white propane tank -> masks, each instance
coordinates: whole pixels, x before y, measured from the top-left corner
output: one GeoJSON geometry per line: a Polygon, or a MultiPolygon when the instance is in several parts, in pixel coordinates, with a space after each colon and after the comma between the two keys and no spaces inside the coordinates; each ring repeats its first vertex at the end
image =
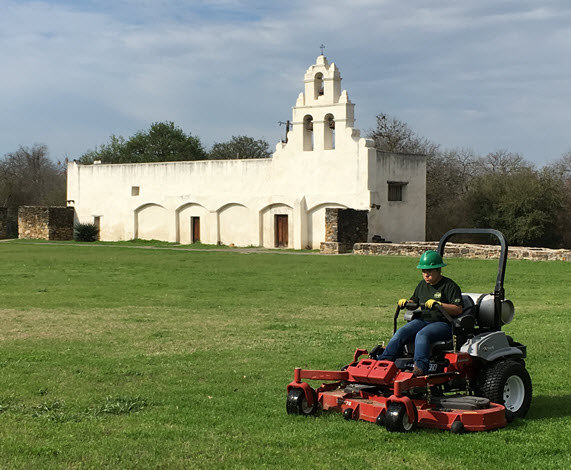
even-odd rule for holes
{"type": "MultiPolygon", "coordinates": [[[[464,293],[463,295],[471,298],[475,305],[479,304],[479,312],[477,318],[477,323],[483,327],[494,327],[494,298],[493,294],[464,293]]],[[[510,300],[504,299],[501,303],[500,321],[502,326],[508,324],[513,320],[514,314],[514,305],[510,300]]]]}

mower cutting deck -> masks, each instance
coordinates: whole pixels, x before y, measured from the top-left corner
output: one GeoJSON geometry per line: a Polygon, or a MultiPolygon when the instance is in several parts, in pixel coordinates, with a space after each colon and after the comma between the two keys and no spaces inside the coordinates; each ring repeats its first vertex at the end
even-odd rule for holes
{"type": "Polygon", "coordinates": [[[369,353],[365,350],[357,349],[353,363],[343,371],[324,371],[295,369],[293,382],[288,385],[287,411],[291,414],[313,414],[319,407],[325,411],[333,410],[342,412],[345,419],[358,419],[386,426],[387,430],[400,432],[409,431],[418,426],[430,428],[448,429],[454,432],[469,431],[481,431],[499,428],[506,425],[505,407],[486,398],[464,395],[446,396],[442,395],[432,396],[433,389],[459,377],[466,367],[470,367],[471,360],[466,353],[446,353],[446,359],[451,362],[447,372],[420,377],[414,377],[412,373],[398,370],[394,362],[365,359],[358,360],[358,356],[369,353]],[[333,380],[314,390],[304,380],[333,380]]]}
{"type": "MultiPolygon", "coordinates": [[[[494,230],[484,229],[456,229],[444,234],[437,249],[442,256],[446,242],[452,235],[460,233],[481,233],[495,235],[501,242],[500,264],[494,294],[467,294],[463,296],[465,308],[461,316],[453,319],[441,310],[452,324],[453,341],[435,344],[429,370],[434,372],[424,376],[415,377],[412,373],[411,354],[395,361],[377,360],[379,349],[368,357],[361,359],[369,351],[357,348],[350,364],[339,371],[294,369],[294,381],[287,386],[287,412],[291,414],[312,415],[319,409],[340,411],[346,419],[359,419],[385,426],[388,431],[406,432],[418,427],[448,429],[455,433],[466,431],[484,431],[504,427],[510,419],[524,416],[529,408],[532,395],[531,380],[525,366],[526,347],[507,336],[500,329],[513,318],[513,304],[504,297],[503,283],[507,256],[507,245],[502,234],[494,230]],[[326,381],[314,390],[305,380],[326,381]]],[[[397,330],[397,318],[401,309],[397,307],[394,317],[394,330],[397,330]]]]}

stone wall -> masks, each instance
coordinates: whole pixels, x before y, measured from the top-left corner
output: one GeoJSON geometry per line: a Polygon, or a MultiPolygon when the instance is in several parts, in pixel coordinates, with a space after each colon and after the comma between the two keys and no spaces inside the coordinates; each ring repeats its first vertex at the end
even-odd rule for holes
{"type": "Polygon", "coordinates": [[[74,210],[72,207],[51,207],[29,206],[23,206],[19,208],[18,217],[18,237],[29,239],[62,240],[73,240],[74,210]]]}
{"type": "Polygon", "coordinates": [[[320,252],[327,254],[346,253],[352,252],[354,244],[366,242],[368,235],[368,210],[328,208],[325,211],[325,242],[321,242],[320,252]]]}
{"type": "MultiPolygon", "coordinates": [[[[423,252],[430,249],[437,250],[438,242],[408,242],[397,244],[371,243],[358,243],[354,245],[353,253],[361,255],[391,255],[420,257],[423,252]]],[[[567,261],[571,261],[571,250],[528,247],[510,246],[508,249],[508,259],[521,259],[549,261],[554,260],[567,261]]],[[[489,259],[498,258],[500,251],[499,246],[489,245],[447,243],[445,249],[445,256],[451,257],[489,259]]]]}

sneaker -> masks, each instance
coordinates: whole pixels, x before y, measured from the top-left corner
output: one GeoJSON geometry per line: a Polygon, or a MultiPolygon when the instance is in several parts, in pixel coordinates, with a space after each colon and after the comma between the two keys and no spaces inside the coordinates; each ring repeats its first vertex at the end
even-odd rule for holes
{"type": "Polygon", "coordinates": [[[418,376],[422,376],[427,375],[416,365],[414,365],[412,372],[413,376],[418,377],[418,376]]]}

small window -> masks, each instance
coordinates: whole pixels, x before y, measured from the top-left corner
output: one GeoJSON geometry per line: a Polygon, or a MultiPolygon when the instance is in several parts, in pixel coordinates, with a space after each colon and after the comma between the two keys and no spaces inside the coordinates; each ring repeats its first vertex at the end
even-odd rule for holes
{"type": "Polygon", "coordinates": [[[388,181],[388,201],[403,201],[404,187],[409,183],[405,182],[392,182],[388,181]]]}
{"type": "Polygon", "coordinates": [[[131,195],[134,196],[139,196],[140,190],[139,186],[132,186],[131,191],[131,195]]]}

